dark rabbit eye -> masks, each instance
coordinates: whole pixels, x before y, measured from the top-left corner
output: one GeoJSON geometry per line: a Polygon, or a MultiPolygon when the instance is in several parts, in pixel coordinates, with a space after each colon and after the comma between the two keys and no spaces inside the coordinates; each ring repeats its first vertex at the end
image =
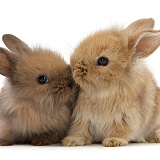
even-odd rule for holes
{"type": "Polygon", "coordinates": [[[109,61],[109,59],[105,57],[102,57],[98,58],[96,65],[97,64],[99,66],[104,66],[108,65],[109,61]]]}
{"type": "Polygon", "coordinates": [[[44,84],[48,83],[48,78],[46,76],[42,75],[37,78],[39,79],[37,79],[39,84],[44,84]]]}

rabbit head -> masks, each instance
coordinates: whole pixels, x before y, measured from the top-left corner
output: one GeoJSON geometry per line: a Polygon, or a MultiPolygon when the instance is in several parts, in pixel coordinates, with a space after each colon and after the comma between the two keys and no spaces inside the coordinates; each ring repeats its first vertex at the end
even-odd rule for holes
{"type": "Polygon", "coordinates": [[[40,106],[46,106],[50,102],[54,107],[57,102],[58,104],[65,103],[71,93],[72,89],[72,79],[70,66],[66,64],[62,57],[57,53],[46,49],[38,48],[32,49],[26,44],[18,38],[9,34],[5,34],[7,35],[3,35],[3,41],[7,47],[10,51],[0,47],[0,74],[1,74],[7,77],[6,84],[11,93],[16,98],[23,100],[34,102],[40,106]]]}
{"type": "Polygon", "coordinates": [[[83,40],[80,44],[75,50],[71,58],[71,64],[73,71],[73,75],[75,82],[79,84],[82,89],[88,92],[98,94],[98,92],[104,91],[107,87],[108,92],[111,92],[115,84],[123,83],[126,81],[132,80],[131,78],[135,72],[132,71],[138,69],[137,61],[138,63],[141,58],[145,58],[154,52],[160,44],[160,31],[152,31],[154,24],[154,20],[150,18],[151,19],[141,19],[132,23],[125,29],[117,27],[113,27],[107,30],[97,32],[83,40]]]}

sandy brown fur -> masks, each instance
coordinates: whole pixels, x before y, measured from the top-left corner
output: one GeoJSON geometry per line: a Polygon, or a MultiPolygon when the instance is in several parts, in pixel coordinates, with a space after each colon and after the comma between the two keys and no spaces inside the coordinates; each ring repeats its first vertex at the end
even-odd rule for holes
{"type": "Polygon", "coordinates": [[[3,38],[5,44],[12,52],[2,48],[0,48],[0,73],[7,77],[4,86],[1,91],[0,96],[0,145],[9,145],[17,143],[30,143],[34,145],[46,145],[59,142],[65,136],[67,131],[70,124],[71,109],[74,105],[73,101],[77,100],[76,99],[76,94],[79,89],[75,89],[71,71],[70,66],[66,64],[62,57],[57,53],[50,50],[39,48],[31,49],[23,42],[16,37],[12,35],[4,35],[3,38]],[[37,78],[41,75],[45,75],[49,80],[47,84],[39,84],[37,78]]]}
{"type": "Polygon", "coordinates": [[[125,145],[132,141],[141,142],[160,142],[160,134],[159,128],[160,120],[159,91],[157,91],[157,87],[152,75],[143,62],[143,59],[153,53],[156,48],[160,45],[160,32],[151,30],[154,25],[153,19],[142,19],[135,22],[125,29],[119,28],[117,27],[95,33],[84,40],[80,44],[75,50],[71,58],[71,65],[73,69],[73,76],[75,80],[81,87],[79,96],[72,118],[72,125],[68,133],[68,135],[62,142],[63,146],[84,145],[96,142],[100,142],[105,146],[120,146],[125,145]],[[96,63],[97,59],[102,56],[109,58],[109,64],[106,66],[97,66],[96,63]]]}

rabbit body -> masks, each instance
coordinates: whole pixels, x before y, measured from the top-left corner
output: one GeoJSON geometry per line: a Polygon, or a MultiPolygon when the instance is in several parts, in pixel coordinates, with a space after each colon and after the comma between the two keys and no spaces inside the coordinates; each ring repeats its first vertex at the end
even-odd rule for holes
{"type": "Polygon", "coordinates": [[[160,44],[160,32],[151,30],[153,27],[153,19],[142,19],[133,23],[125,29],[116,27],[103,31],[98,32],[90,36],[80,43],[80,44],[75,50],[71,58],[71,66],[73,70],[73,76],[76,83],[80,85],[80,91],[76,106],[73,112],[71,129],[69,129],[68,136],[61,142],[65,146],[84,145],[96,142],[102,142],[103,145],[109,147],[127,145],[130,141],[139,142],[160,142],[160,127],[159,129],[160,121],[160,91],[156,85],[154,78],[144,63],[142,58],[149,56],[160,44]]]}
{"type": "Polygon", "coordinates": [[[59,142],[65,135],[70,124],[71,108],[73,106],[68,106],[68,104],[72,105],[71,101],[75,98],[72,96],[73,86],[71,73],[70,66],[65,63],[58,53],[45,49],[40,48],[30,49],[26,44],[16,37],[12,35],[4,35],[3,40],[7,46],[12,52],[9,51],[3,48],[0,48],[0,73],[5,76],[6,76],[6,80],[4,86],[1,91],[0,96],[0,145],[9,145],[19,143],[30,143],[34,145],[46,145],[59,142]]]}

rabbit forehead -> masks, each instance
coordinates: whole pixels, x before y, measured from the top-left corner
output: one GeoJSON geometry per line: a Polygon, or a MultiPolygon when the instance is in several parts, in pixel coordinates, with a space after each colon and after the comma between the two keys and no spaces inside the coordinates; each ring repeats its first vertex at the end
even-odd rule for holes
{"type": "Polygon", "coordinates": [[[118,57],[122,55],[123,57],[126,52],[124,51],[127,49],[128,45],[128,37],[124,34],[123,30],[118,29],[114,29],[116,28],[105,31],[101,31],[94,34],[90,36],[80,43],[80,45],[76,48],[74,53],[71,57],[71,63],[77,62],[75,61],[82,59],[86,59],[90,60],[100,56],[103,51],[109,51],[107,52],[114,56],[118,56],[118,57]]]}
{"type": "Polygon", "coordinates": [[[23,76],[24,75],[30,75],[32,74],[36,76],[37,75],[42,74],[46,75],[51,78],[54,76],[58,76],[58,75],[63,73],[67,68],[67,65],[61,57],[57,53],[50,51],[38,49],[35,49],[33,53],[31,54],[25,54],[21,56],[17,64],[17,72],[21,72],[23,76]]]}

